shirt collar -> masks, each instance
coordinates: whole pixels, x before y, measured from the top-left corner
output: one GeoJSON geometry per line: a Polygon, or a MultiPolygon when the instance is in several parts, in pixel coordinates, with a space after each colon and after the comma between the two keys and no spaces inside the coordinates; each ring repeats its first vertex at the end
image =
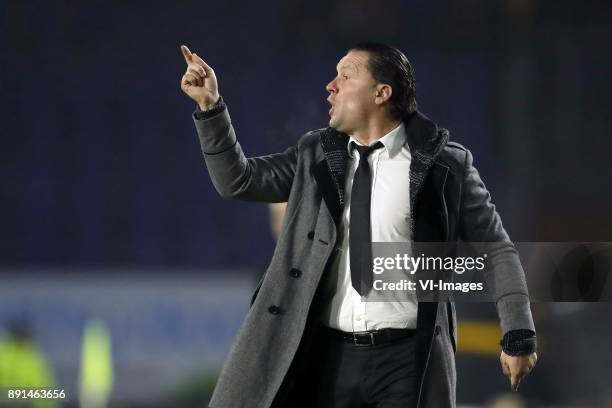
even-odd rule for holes
{"type": "MultiPolygon", "coordinates": [[[[369,144],[372,145],[378,142],[382,143],[390,158],[394,157],[401,149],[407,140],[404,122],[402,121],[398,126],[382,137],[369,144]]],[[[349,158],[353,158],[353,149],[351,149],[351,142],[355,142],[358,146],[363,144],[358,141],[350,135],[347,147],[349,158]]]]}

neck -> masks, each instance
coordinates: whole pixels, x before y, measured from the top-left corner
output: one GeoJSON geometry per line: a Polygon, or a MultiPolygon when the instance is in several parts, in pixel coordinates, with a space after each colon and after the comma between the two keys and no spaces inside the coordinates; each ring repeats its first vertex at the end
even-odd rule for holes
{"type": "Polygon", "coordinates": [[[376,121],[372,121],[367,124],[364,128],[356,130],[350,135],[364,145],[369,145],[374,142],[381,138],[390,132],[398,126],[402,122],[399,120],[395,120],[387,119],[389,120],[376,121]]]}

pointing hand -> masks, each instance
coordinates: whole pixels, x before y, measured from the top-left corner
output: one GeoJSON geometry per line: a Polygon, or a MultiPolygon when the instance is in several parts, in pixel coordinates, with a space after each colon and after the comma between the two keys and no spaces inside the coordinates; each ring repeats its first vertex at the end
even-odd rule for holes
{"type": "Polygon", "coordinates": [[[187,65],[187,69],[181,79],[181,89],[192,99],[198,104],[201,110],[208,110],[219,100],[218,83],[213,69],[201,58],[196,53],[192,53],[186,45],[181,45],[181,51],[187,65]]]}

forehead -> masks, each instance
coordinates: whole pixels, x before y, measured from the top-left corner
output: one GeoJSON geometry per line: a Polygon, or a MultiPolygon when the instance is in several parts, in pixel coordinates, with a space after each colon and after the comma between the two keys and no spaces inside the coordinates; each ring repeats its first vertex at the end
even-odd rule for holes
{"type": "Polygon", "coordinates": [[[357,51],[353,50],[348,52],[345,56],[341,58],[337,65],[337,70],[348,69],[359,71],[366,68],[369,56],[368,52],[362,51],[357,51]]]}

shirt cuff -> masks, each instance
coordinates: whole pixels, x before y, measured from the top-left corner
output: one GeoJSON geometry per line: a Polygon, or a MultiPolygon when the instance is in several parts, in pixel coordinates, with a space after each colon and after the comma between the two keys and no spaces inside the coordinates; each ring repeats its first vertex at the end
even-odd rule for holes
{"type": "Polygon", "coordinates": [[[225,103],[223,100],[222,96],[219,96],[219,100],[208,110],[204,111],[200,109],[196,103],[196,109],[194,113],[195,119],[200,120],[205,120],[217,115],[223,111],[226,107],[225,103]]]}

